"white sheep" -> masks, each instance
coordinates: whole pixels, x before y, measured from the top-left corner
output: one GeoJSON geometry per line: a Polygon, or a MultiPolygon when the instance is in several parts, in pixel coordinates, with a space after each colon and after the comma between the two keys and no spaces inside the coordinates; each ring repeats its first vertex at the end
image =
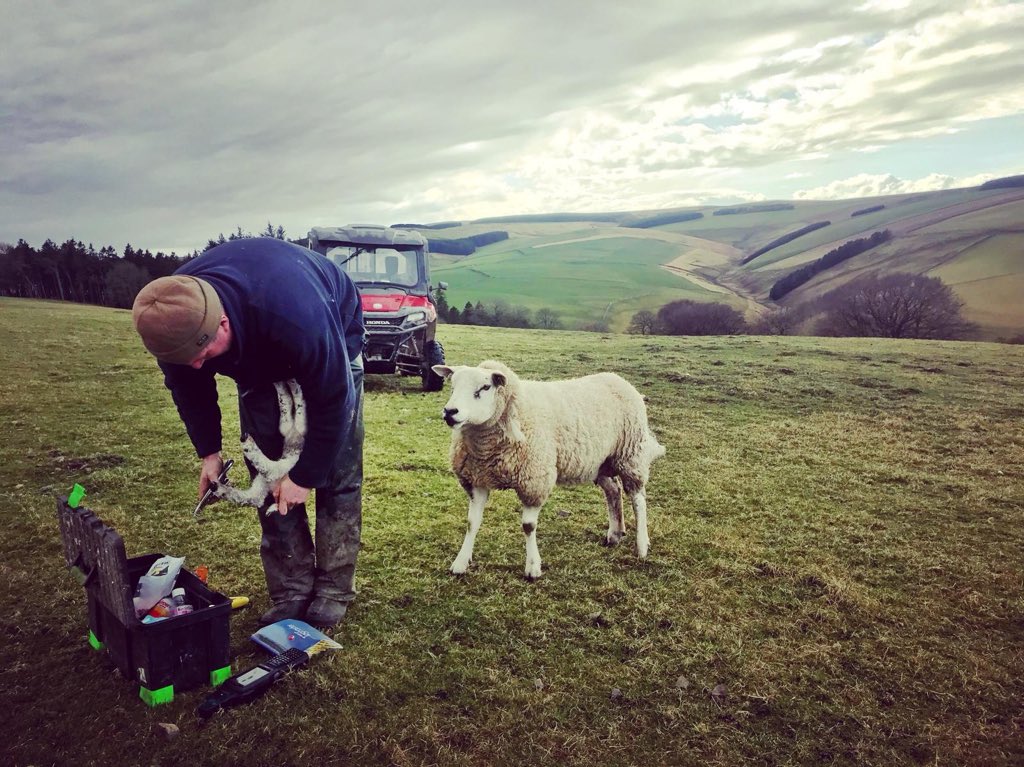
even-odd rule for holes
{"type": "MultiPolygon", "coordinates": [[[[214,483],[214,495],[237,504],[259,508],[265,501],[273,486],[289,472],[297,462],[303,446],[307,427],[304,398],[299,384],[293,379],[283,383],[275,382],[280,412],[279,430],[283,438],[283,449],[281,458],[277,460],[268,459],[255,442],[251,435],[244,435],[242,439],[242,451],[256,472],[248,488],[242,489],[226,483],[214,483]]],[[[277,511],[277,503],[272,503],[266,511],[267,516],[277,511]]]]}
{"type": "Polygon", "coordinates": [[[609,525],[605,541],[608,546],[618,544],[625,533],[619,480],[630,499],[635,516],[637,556],[646,558],[649,546],[645,489],[651,463],[666,453],[649,428],[644,399],[630,383],[614,373],[605,372],[570,380],[543,382],[522,380],[501,362],[486,361],[475,367],[434,365],[434,372],[451,380],[451,396],[443,410],[443,419],[453,430],[450,455],[452,469],[469,497],[469,525],[462,547],[449,570],[455,574],[464,574],[472,559],[474,545],[490,490],[514,489],[523,505],[521,516],[526,548],[525,576],[531,580],[541,577],[541,559],[536,540],[539,511],[556,485],[593,482],[603,489],[608,507],[609,525]]]}

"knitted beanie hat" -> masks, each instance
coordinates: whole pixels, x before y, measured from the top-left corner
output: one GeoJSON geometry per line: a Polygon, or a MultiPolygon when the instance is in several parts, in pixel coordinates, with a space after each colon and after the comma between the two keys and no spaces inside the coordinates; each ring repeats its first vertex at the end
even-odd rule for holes
{"type": "Polygon", "coordinates": [[[146,285],[138,294],[133,304],[133,319],[135,327],[148,351],[160,361],[177,364],[188,364],[214,339],[223,311],[222,303],[213,286],[207,281],[190,276],[176,275],[156,279],[146,285]]]}

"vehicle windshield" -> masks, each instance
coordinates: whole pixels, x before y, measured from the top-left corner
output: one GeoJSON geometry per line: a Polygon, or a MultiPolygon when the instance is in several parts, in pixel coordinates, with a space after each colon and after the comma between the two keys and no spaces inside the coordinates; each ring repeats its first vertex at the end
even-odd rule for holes
{"type": "Polygon", "coordinates": [[[345,245],[329,247],[325,255],[348,273],[355,283],[366,282],[388,283],[408,287],[415,287],[419,281],[416,251],[402,251],[386,247],[345,245]]]}

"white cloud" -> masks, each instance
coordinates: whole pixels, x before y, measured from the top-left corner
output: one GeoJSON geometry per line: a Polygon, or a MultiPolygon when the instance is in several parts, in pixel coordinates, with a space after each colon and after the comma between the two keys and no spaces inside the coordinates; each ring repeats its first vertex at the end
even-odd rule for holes
{"type": "Polygon", "coordinates": [[[966,177],[957,177],[934,173],[918,179],[902,179],[890,174],[860,174],[813,188],[799,191],[793,195],[794,199],[807,200],[841,199],[915,193],[977,186],[992,178],[992,174],[982,174],[966,177]]]}
{"type": "MultiPolygon", "coordinates": [[[[945,11],[891,30],[874,18],[875,34],[840,34],[806,45],[794,34],[758,37],[747,45],[720,49],[717,55],[684,69],[656,74],[646,86],[628,89],[605,110],[592,107],[562,113],[560,130],[527,143],[519,154],[496,167],[498,177],[513,180],[520,189],[504,202],[524,206],[523,212],[587,207],[605,202],[622,207],[625,189],[656,207],[676,205],[681,192],[703,201],[719,198],[721,176],[728,171],[777,163],[782,159],[822,158],[844,152],[876,153],[892,143],[951,134],[973,120],[1024,113],[1023,66],[1010,53],[1012,43],[1024,34],[1024,7],[984,2],[965,9],[945,11]],[[696,177],[698,167],[719,172],[696,177]],[[716,90],[693,83],[720,83],[716,90]]],[[[858,183],[843,181],[816,188],[820,193],[841,196],[835,190],[850,189],[850,197],[890,189],[947,188],[962,181],[934,174],[914,182],[876,176],[858,183]]],[[[905,3],[864,5],[862,13],[908,10],[905,3]]],[[[501,198],[500,190],[492,188],[490,197],[501,198]]]]}

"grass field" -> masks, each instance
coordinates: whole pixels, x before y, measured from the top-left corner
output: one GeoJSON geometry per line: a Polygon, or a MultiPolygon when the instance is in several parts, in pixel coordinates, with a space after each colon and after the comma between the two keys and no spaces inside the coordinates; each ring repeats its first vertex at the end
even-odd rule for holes
{"type": "MultiPolygon", "coordinates": [[[[598,545],[606,525],[601,492],[593,487],[557,489],[541,516],[538,537],[546,573],[536,584],[524,581],[522,535],[513,494],[494,494],[466,577],[447,574],[465,530],[466,499],[447,469],[448,432],[438,417],[447,393],[423,394],[412,379],[370,377],[367,386],[363,548],[357,573],[358,599],[336,636],[345,648],[281,682],[264,699],[198,726],[193,711],[208,689],[180,693],[171,704],[153,709],[85,643],[85,594],[64,567],[52,500],[79,481],[88,489],[86,504],[123,535],[130,556],[162,550],[210,566],[210,585],[225,593],[250,595],[254,605],[232,616],[232,654],[237,670],[262,658],[248,638],[267,602],[258,555],[259,531],[252,511],[213,505],[204,524],[191,521],[198,467],[154,364],[133,337],[128,312],[64,304],[0,299],[0,417],[7,430],[0,453],[0,497],[6,510],[0,555],[2,605],[0,763],[16,765],[279,765],[283,764],[510,765],[1007,765],[1024,763],[1024,523],[1024,348],[987,344],[745,337],[671,338],[443,326],[440,331],[451,364],[498,356],[526,376],[556,378],[603,370],[620,371],[648,397],[652,426],[669,454],[653,468],[649,496],[652,554],[643,564],[634,559],[631,536],[614,550],[598,545]],[[171,742],[153,732],[157,723],[174,723],[182,734],[171,742]]],[[[226,434],[238,434],[231,384],[221,388],[226,434]]]]}
{"type": "MultiPolygon", "coordinates": [[[[492,245],[472,257],[450,265],[438,265],[432,272],[434,279],[449,281],[448,300],[450,305],[462,309],[467,301],[481,301],[489,306],[499,299],[535,310],[546,307],[556,311],[563,320],[574,325],[600,319],[618,319],[620,327],[625,327],[633,313],[645,308],[656,309],[665,303],[683,298],[710,299],[710,291],[658,267],[673,260],[681,248],[655,239],[616,237],[569,242],[575,236],[570,233],[558,237],[534,238],[527,245],[520,237],[492,245]]],[[[582,232],[579,237],[594,236],[582,232]]]]}

